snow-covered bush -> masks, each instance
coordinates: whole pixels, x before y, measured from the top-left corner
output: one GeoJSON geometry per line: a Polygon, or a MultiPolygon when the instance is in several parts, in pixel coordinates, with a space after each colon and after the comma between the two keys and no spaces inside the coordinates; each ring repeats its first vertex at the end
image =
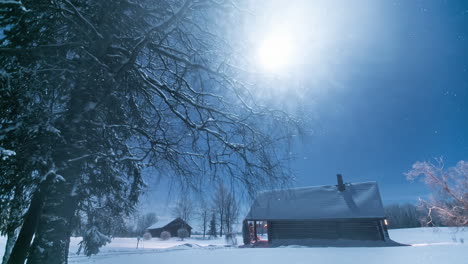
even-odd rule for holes
{"type": "Polygon", "coordinates": [[[161,232],[160,237],[162,240],[167,240],[171,238],[171,236],[170,232],[166,231],[162,231],[164,232],[161,232]]]}
{"type": "Polygon", "coordinates": [[[145,232],[143,236],[143,239],[146,240],[150,240],[152,237],[151,233],[147,232],[145,232]]]}
{"type": "Polygon", "coordinates": [[[185,228],[182,228],[178,229],[177,233],[179,238],[181,238],[183,240],[189,236],[189,233],[187,229],[185,228]]]}
{"type": "Polygon", "coordinates": [[[79,244],[78,255],[83,248],[85,255],[90,256],[93,254],[95,254],[99,253],[99,248],[111,242],[111,238],[107,236],[100,232],[98,228],[95,226],[91,226],[85,233],[83,237],[83,239],[79,244]]]}

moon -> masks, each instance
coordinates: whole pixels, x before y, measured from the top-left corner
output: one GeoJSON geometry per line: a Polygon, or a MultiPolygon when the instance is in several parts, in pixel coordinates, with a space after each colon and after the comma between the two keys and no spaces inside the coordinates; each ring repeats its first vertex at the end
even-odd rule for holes
{"type": "Polygon", "coordinates": [[[294,58],[294,44],[293,40],[290,35],[285,32],[274,32],[265,37],[260,43],[258,50],[258,60],[261,67],[269,71],[278,72],[284,70],[287,66],[291,64],[294,58]]]}

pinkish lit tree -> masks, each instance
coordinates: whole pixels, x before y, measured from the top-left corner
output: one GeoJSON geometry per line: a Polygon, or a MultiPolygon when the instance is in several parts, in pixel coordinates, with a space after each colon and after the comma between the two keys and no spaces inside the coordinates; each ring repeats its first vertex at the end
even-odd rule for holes
{"type": "Polygon", "coordinates": [[[421,177],[425,184],[432,190],[432,196],[428,199],[420,199],[421,205],[427,209],[427,220],[426,224],[432,225],[435,217],[441,221],[443,225],[454,226],[468,226],[468,161],[460,161],[453,167],[446,168],[442,158],[438,158],[433,162],[417,162],[413,164],[412,169],[405,174],[408,180],[412,180],[421,177]]]}

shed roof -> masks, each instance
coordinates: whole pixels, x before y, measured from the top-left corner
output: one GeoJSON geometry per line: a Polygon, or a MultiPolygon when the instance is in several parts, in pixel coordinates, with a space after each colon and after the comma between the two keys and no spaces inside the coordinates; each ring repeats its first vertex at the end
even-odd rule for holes
{"type": "Polygon", "coordinates": [[[375,182],[365,182],[361,183],[346,183],[346,189],[340,192],[335,185],[331,186],[315,186],[299,188],[267,191],[259,194],[250,209],[246,217],[247,220],[286,220],[301,219],[305,220],[320,219],[368,218],[383,218],[385,214],[377,183],[375,182]]]}

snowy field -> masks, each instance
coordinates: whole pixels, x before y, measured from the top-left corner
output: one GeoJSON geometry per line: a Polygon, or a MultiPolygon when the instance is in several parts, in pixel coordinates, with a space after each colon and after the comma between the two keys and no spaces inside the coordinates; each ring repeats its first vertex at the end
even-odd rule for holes
{"type": "MultiPolygon", "coordinates": [[[[143,243],[143,248],[136,249],[136,239],[122,238],[114,239],[112,243],[103,248],[100,254],[91,258],[75,254],[79,240],[74,238],[70,247],[69,263],[119,264],[128,263],[132,264],[143,263],[147,264],[156,263],[169,263],[173,264],[182,263],[198,263],[209,264],[220,263],[224,264],[253,263],[267,263],[274,264],[285,263],[289,264],[300,263],[342,264],[347,263],[358,264],[367,263],[371,264],[375,263],[394,264],[406,263],[415,264],[440,264],[444,263],[463,264],[468,264],[468,230],[458,230],[450,228],[416,228],[410,229],[389,230],[392,239],[398,242],[413,245],[409,247],[376,247],[371,248],[361,247],[335,248],[331,247],[325,248],[312,248],[296,246],[291,246],[279,248],[238,248],[226,246],[223,239],[211,240],[203,240],[192,238],[181,241],[174,238],[168,241],[161,241],[154,239],[143,243]]],[[[5,239],[0,237],[0,255],[3,255],[5,239]]]]}

